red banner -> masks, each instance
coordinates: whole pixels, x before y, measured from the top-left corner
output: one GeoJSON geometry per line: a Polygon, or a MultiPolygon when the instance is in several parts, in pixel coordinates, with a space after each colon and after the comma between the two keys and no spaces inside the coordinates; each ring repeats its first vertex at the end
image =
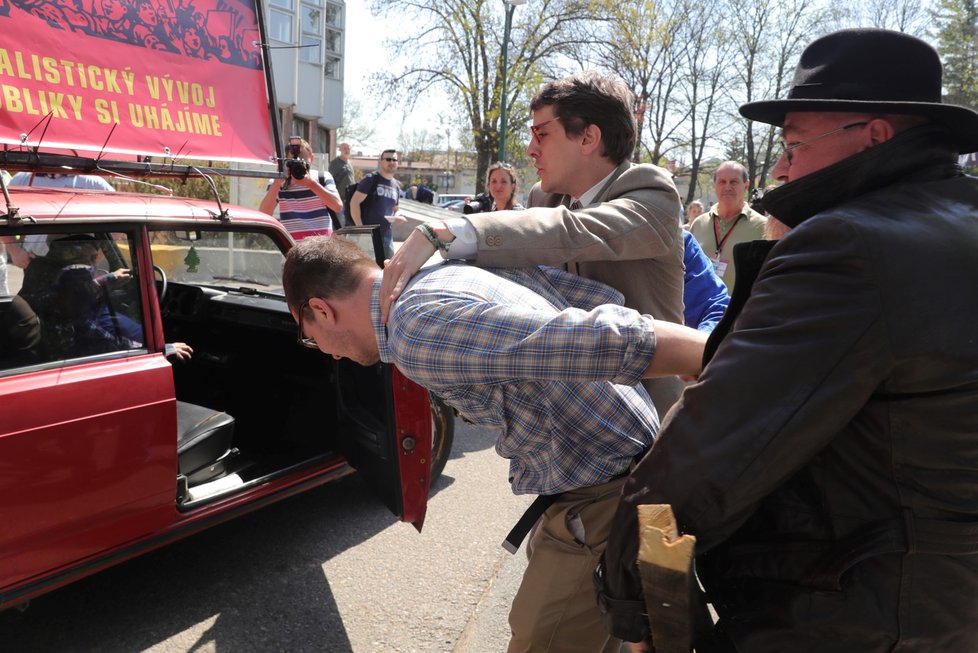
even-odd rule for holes
{"type": "Polygon", "coordinates": [[[255,3],[236,0],[0,0],[0,143],[118,154],[215,160],[268,163],[274,157],[255,3]]]}

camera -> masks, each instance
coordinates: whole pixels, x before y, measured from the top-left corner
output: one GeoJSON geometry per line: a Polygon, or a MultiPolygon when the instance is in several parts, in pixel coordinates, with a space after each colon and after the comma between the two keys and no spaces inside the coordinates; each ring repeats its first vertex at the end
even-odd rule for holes
{"type": "Polygon", "coordinates": [[[487,193],[483,192],[483,193],[478,194],[469,202],[463,205],[462,210],[463,214],[468,214],[477,213],[490,210],[493,203],[491,196],[487,193]]]}
{"type": "Polygon", "coordinates": [[[309,171],[309,166],[307,162],[301,158],[302,152],[302,141],[301,137],[291,137],[289,140],[289,155],[291,158],[287,159],[285,163],[291,177],[297,180],[305,177],[309,171]]]}

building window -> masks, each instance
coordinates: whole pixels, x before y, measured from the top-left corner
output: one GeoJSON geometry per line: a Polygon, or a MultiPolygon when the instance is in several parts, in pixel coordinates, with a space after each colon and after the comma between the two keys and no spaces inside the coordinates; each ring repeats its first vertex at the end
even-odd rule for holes
{"type": "Polygon", "coordinates": [[[341,53],[342,36],[340,31],[327,28],[324,32],[325,48],[327,52],[341,53]]]}
{"type": "Polygon", "coordinates": [[[318,125],[316,132],[316,138],[313,147],[314,151],[320,153],[328,153],[330,150],[329,146],[330,140],[330,131],[326,128],[318,125]]]}
{"type": "Polygon", "coordinates": [[[322,10],[303,2],[302,9],[302,32],[308,34],[318,35],[320,31],[322,23],[322,10]]]}
{"type": "Polygon", "coordinates": [[[342,19],[342,8],[340,5],[327,2],[325,10],[325,25],[343,28],[342,19]]]}
{"type": "Polygon", "coordinates": [[[323,13],[322,9],[304,2],[301,7],[301,36],[300,61],[318,64],[322,62],[322,25],[323,13]]]}
{"type": "Polygon", "coordinates": [[[322,59],[321,55],[322,45],[321,39],[317,37],[313,37],[303,34],[301,38],[300,59],[302,61],[315,64],[321,63],[322,59]]]}
{"type": "Polygon", "coordinates": [[[293,43],[293,24],[294,18],[292,14],[283,12],[273,8],[270,12],[269,28],[269,38],[276,41],[287,43],[293,43]]]}
{"type": "Polygon", "coordinates": [[[291,136],[299,136],[308,142],[309,140],[309,130],[310,122],[304,119],[297,117],[293,117],[292,122],[292,129],[291,136]]]}
{"type": "Polygon", "coordinates": [[[342,78],[342,72],[341,59],[338,57],[327,55],[325,60],[324,73],[325,77],[338,80],[342,78]]]}

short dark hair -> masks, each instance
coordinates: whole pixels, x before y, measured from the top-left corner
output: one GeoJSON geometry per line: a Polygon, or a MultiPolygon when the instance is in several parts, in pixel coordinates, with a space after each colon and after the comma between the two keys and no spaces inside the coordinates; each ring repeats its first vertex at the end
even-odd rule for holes
{"type": "Polygon", "coordinates": [[[331,299],[348,297],[356,290],[365,272],[370,272],[379,268],[376,261],[353,242],[341,236],[315,236],[302,239],[288,252],[283,268],[282,279],[287,304],[296,309],[313,296],[331,299]]]}
{"type": "Polygon", "coordinates": [[[553,106],[555,115],[559,117],[566,133],[572,136],[580,135],[588,125],[596,125],[601,131],[604,156],[610,159],[617,165],[632,157],[637,141],[637,128],[633,111],[635,96],[622,80],[590,71],[586,71],[549,82],[533,98],[530,105],[531,110],[535,111],[545,106],[553,106]]]}
{"type": "Polygon", "coordinates": [[[381,153],[378,158],[383,159],[385,155],[389,153],[393,154],[397,154],[397,150],[395,149],[386,149],[381,152],[381,153]]]}

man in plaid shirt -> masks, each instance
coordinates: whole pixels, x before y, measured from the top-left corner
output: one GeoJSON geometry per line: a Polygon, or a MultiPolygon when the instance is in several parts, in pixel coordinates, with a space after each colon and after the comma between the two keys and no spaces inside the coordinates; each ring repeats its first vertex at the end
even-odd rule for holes
{"type": "Polygon", "coordinates": [[[282,274],[286,297],[306,343],[337,358],[345,357],[365,365],[383,361],[397,365],[406,376],[435,393],[474,423],[502,428],[496,451],[510,461],[510,481],[516,494],[547,495],[549,504],[528,545],[529,563],[509,617],[513,632],[509,651],[597,652],[618,649],[601,624],[589,578],[607,538],[607,529],[632,461],[650,446],[660,424],[654,406],[639,381],[645,377],[672,374],[698,374],[705,335],[686,327],[660,321],[621,306],[622,294],[608,286],[552,268],[489,270],[463,264],[444,264],[420,272],[393,306],[386,324],[381,319],[379,295],[382,272],[371,257],[343,237],[305,239],[290,251],[282,274]]]}

